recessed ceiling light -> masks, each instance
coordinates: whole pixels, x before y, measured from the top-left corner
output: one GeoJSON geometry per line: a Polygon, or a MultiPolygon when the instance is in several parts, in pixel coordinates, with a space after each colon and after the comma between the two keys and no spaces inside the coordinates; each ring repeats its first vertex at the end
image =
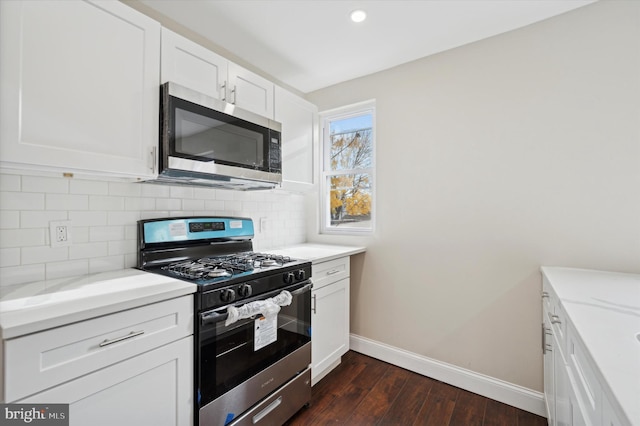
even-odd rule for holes
{"type": "Polygon", "coordinates": [[[366,18],[366,12],[362,10],[355,10],[351,12],[350,17],[352,21],[358,23],[364,21],[366,18]]]}

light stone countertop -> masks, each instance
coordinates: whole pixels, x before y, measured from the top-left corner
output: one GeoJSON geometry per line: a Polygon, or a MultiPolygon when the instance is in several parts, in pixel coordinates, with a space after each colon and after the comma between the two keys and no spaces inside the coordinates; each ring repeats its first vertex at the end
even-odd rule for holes
{"type": "Polygon", "coordinates": [[[357,254],[367,251],[365,247],[349,246],[320,244],[306,243],[278,249],[266,250],[270,253],[287,256],[297,259],[311,260],[314,264],[357,254]]]}
{"type": "Polygon", "coordinates": [[[640,274],[631,274],[555,267],[541,267],[542,272],[547,278],[567,314],[568,319],[574,327],[598,369],[599,379],[610,395],[613,395],[628,418],[632,425],[640,425],[640,341],[635,337],[640,331],[640,274]]]}
{"type": "Polygon", "coordinates": [[[108,314],[194,293],[197,289],[196,285],[175,279],[134,269],[125,269],[117,271],[45,281],[0,289],[0,339],[8,339],[108,314]]]}

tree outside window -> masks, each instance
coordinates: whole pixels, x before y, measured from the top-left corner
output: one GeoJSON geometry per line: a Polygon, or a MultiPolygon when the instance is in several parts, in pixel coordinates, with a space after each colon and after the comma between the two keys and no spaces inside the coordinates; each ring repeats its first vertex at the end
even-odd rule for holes
{"type": "Polygon", "coordinates": [[[325,199],[323,232],[357,233],[373,231],[374,181],[374,111],[371,104],[367,107],[345,114],[326,116],[324,124],[324,188],[323,195],[325,199]]]}

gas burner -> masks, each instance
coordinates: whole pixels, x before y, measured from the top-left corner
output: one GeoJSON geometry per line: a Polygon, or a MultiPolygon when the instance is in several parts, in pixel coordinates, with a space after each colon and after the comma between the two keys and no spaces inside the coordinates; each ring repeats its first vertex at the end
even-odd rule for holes
{"type": "Polygon", "coordinates": [[[214,269],[209,271],[207,274],[209,276],[207,277],[216,278],[228,276],[232,276],[231,275],[228,271],[223,269],[219,269],[215,266],[214,269]]]}
{"type": "Polygon", "coordinates": [[[274,259],[264,259],[266,260],[259,261],[261,267],[265,267],[274,266],[278,265],[278,262],[274,259]]]}

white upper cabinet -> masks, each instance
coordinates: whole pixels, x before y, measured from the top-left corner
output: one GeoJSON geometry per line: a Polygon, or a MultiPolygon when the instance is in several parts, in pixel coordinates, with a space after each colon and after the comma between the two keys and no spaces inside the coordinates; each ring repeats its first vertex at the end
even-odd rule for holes
{"type": "Polygon", "coordinates": [[[275,90],[275,120],[282,123],[282,137],[283,189],[295,191],[306,191],[312,189],[314,176],[313,163],[314,141],[316,140],[317,124],[317,107],[304,99],[276,85],[275,90]]]}
{"type": "Polygon", "coordinates": [[[166,28],[162,28],[161,73],[161,83],[170,81],[217,99],[226,100],[225,86],[227,81],[227,74],[228,60],[196,43],[166,28]]]}
{"type": "Polygon", "coordinates": [[[228,72],[229,80],[228,94],[227,101],[232,103],[243,109],[248,110],[272,119],[274,118],[274,84],[268,80],[236,64],[229,62],[228,72]]]}
{"type": "Polygon", "coordinates": [[[158,144],[158,130],[160,47],[160,24],[120,2],[110,1],[0,1],[0,118],[2,122],[0,137],[0,157],[3,167],[84,173],[132,178],[152,178],[155,173],[155,150],[158,144]]]}
{"type": "Polygon", "coordinates": [[[163,83],[169,81],[173,82],[214,98],[223,100],[244,109],[272,119],[274,108],[274,86],[272,82],[234,63],[198,44],[170,30],[162,28],[162,60],[161,79],[163,83]]]}

